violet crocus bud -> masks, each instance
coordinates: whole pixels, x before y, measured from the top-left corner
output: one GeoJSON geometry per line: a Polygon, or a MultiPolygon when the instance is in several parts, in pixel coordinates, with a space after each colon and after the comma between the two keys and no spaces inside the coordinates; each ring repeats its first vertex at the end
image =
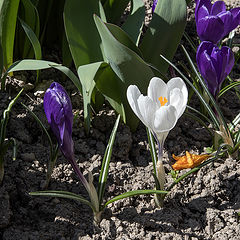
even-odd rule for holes
{"type": "Polygon", "coordinates": [[[44,108],[47,119],[50,125],[53,132],[56,137],[61,150],[65,157],[69,160],[73,160],[74,156],[72,136],[72,131],[73,117],[71,101],[68,95],[63,86],[56,82],[53,82],[46,92],[44,96],[44,108]]]}
{"type": "Polygon", "coordinates": [[[228,11],[226,9],[225,3],[222,1],[217,1],[211,5],[211,0],[196,0],[195,16],[196,22],[197,32],[201,41],[210,41],[214,43],[218,43],[222,38],[228,34],[237,27],[240,23],[240,8],[235,8],[228,11]]]}
{"type": "Polygon", "coordinates": [[[210,42],[206,41],[204,41],[198,46],[196,57],[198,68],[207,85],[208,88],[212,95],[216,98],[216,96],[220,90],[221,86],[222,83],[229,74],[231,71],[234,65],[234,55],[230,48],[225,46],[220,49],[217,46],[210,42]]]}

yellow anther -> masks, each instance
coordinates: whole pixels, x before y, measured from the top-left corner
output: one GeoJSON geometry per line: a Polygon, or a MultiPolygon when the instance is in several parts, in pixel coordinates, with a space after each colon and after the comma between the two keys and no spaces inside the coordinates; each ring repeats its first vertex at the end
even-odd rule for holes
{"type": "Polygon", "coordinates": [[[160,101],[161,106],[164,106],[168,101],[166,97],[165,96],[163,101],[163,97],[162,96],[157,99],[160,101]]]}

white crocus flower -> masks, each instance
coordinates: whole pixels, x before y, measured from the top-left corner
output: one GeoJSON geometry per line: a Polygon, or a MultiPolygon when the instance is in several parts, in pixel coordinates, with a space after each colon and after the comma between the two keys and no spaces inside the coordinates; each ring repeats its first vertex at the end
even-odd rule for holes
{"type": "Polygon", "coordinates": [[[163,145],[166,138],[170,130],[176,125],[177,121],[181,116],[185,110],[188,98],[188,91],[186,86],[184,82],[181,78],[177,77],[172,79],[166,83],[162,79],[155,77],[153,77],[150,82],[147,93],[147,96],[143,96],[136,85],[130,85],[127,90],[127,98],[129,103],[131,107],[134,112],[138,117],[152,132],[158,142],[159,150],[159,154],[157,166],[157,173],[160,185],[162,190],[165,182],[164,169],[162,163],[162,159],[163,145]]]}

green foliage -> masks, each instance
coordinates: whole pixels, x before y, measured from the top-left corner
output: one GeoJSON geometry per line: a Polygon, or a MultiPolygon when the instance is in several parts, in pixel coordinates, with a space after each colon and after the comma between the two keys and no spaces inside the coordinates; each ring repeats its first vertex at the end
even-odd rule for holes
{"type": "Polygon", "coordinates": [[[4,67],[7,69],[13,62],[14,41],[15,37],[15,32],[19,2],[21,0],[3,0],[2,3],[0,10],[0,38],[2,45],[3,53],[4,67]]]}
{"type": "Polygon", "coordinates": [[[158,3],[154,12],[152,20],[149,25],[149,28],[145,34],[142,42],[139,48],[142,50],[144,58],[146,61],[154,65],[163,74],[167,72],[168,64],[164,60],[159,58],[160,54],[171,60],[175,53],[178,46],[184,30],[186,22],[186,4],[185,0],[162,0],[158,2],[158,3]]]}
{"type": "Polygon", "coordinates": [[[64,21],[66,34],[70,49],[77,70],[80,65],[82,65],[102,61],[103,57],[101,50],[101,40],[99,36],[92,17],[94,13],[101,15],[104,20],[103,10],[100,2],[95,0],[87,0],[89,1],[81,0],[73,0],[69,1],[66,1],[64,9],[64,21]]]}
{"type": "Polygon", "coordinates": [[[16,40],[17,40],[18,53],[21,58],[32,58],[35,53],[36,60],[37,59],[41,59],[41,57],[38,49],[38,52],[36,56],[36,48],[40,49],[41,52],[41,48],[38,38],[39,40],[40,28],[40,22],[38,13],[37,9],[34,4],[32,4],[31,0],[21,0],[18,13],[18,17],[20,18],[20,24],[22,27],[24,31],[23,31],[19,28],[16,34],[18,35],[16,40]],[[32,45],[34,49],[34,53],[32,47],[32,45]]]}
{"type": "Polygon", "coordinates": [[[94,15],[95,22],[103,43],[104,52],[107,59],[112,69],[121,81],[118,82],[119,85],[115,85],[122,94],[121,96],[121,102],[123,105],[126,119],[122,119],[133,129],[135,129],[137,125],[137,119],[130,108],[127,101],[126,96],[126,91],[128,86],[132,84],[138,85],[140,90],[145,93],[150,79],[154,76],[152,71],[148,65],[144,61],[141,57],[134,52],[131,48],[130,40],[124,42],[124,43],[129,45],[125,47],[122,40],[120,43],[119,39],[123,39],[123,35],[126,35],[122,30],[118,29],[118,35],[113,35],[111,27],[114,26],[103,22],[100,18],[94,15]],[[115,38],[118,37],[118,39],[115,38]]]}
{"type": "Polygon", "coordinates": [[[138,46],[139,41],[140,39],[141,31],[143,26],[145,15],[145,9],[144,4],[142,0],[132,0],[131,3],[131,12],[130,14],[122,26],[122,29],[127,33],[134,43],[138,46]]]}

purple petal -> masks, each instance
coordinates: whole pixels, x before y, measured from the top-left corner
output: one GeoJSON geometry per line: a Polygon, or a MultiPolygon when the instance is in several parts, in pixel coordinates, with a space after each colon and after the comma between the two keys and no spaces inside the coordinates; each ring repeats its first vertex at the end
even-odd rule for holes
{"type": "Polygon", "coordinates": [[[216,15],[221,12],[226,11],[226,7],[224,2],[222,1],[216,1],[212,6],[210,14],[212,15],[216,15]]]}
{"type": "Polygon", "coordinates": [[[224,24],[224,30],[223,37],[230,33],[233,29],[235,29],[237,25],[235,23],[234,25],[233,16],[230,11],[225,11],[227,12],[223,12],[218,15],[220,17],[224,24]]]}
{"type": "Polygon", "coordinates": [[[195,13],[196,22],[197,22],[199,18],[198,19],[200,9],[203,7],[207,10],[208,14],[210,14],[211,8],[212,7],[211,2],[210,0],[195,0],[196,4],[195,13]]]}
{"type": "Polygon", "coordinates": [[[70,99],[67,93],[63,87],[54,81],[44,95],[44,108],[47,119],[56,138],[65,157],[69,156],[73,156],[73,144],[71,136],[72,136],[72,128],[73,120],[72,107],[70,99]]]}
{"type": "Polygon", "coordinates": [[[199,20],[197,23],[197,32],[201,41],[210,41],[214,43],[216,43],[223,37],[224,27],[223,21],[218,17],[216,16],[208,16],[204,18],[199,20]]]}
{"type": "Polygon", "coordinates": [[[226,47],[222,47],[220,50],[217,46],[210,42],[204,41],[199,46],[197,50],[197,56],[196,54],[197,63],[199,70],[205,81],[210,92],[216,97],[217,94],[220,90],[222,82],[224,81],[227,76],[231,71],[234,65],[234,55],[230,48],[226,47]]]}
{"type": "Polygon", "coordinates": [[[153,2],[152,9],[152,14],[155,10],[156,6],[158,2],[158,0],[154,0],[153,2]]]}

